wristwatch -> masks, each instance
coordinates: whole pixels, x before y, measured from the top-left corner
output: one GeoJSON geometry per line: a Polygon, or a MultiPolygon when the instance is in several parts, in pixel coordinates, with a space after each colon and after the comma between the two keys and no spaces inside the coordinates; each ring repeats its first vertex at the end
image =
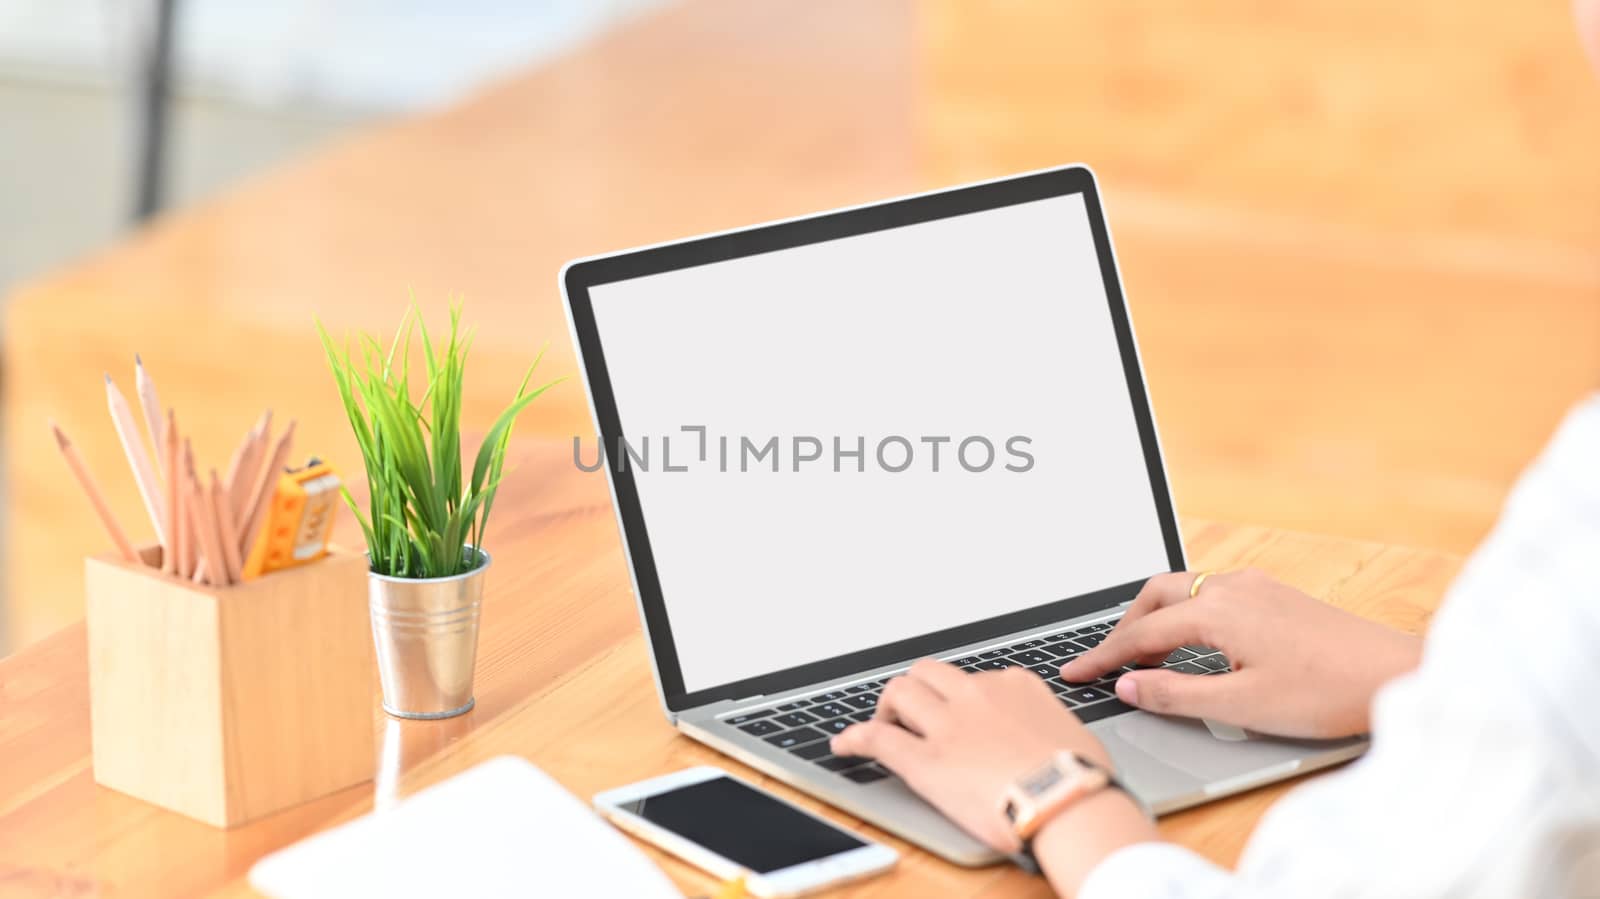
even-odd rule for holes
{"type": "Polygon", "coordinates": [[[1107,768],[1069,751],[1060,751],[1039,768],[1021,777],[1007,789],[1002,802],[1002,811],[1023,847],[1018,864],[1033,872],[1039,871],[1031,849],[1032,839],[1047,822],[1066,809],[1108,787],[1123,790],[1148,818],[1148,810],[1107,768]]]}

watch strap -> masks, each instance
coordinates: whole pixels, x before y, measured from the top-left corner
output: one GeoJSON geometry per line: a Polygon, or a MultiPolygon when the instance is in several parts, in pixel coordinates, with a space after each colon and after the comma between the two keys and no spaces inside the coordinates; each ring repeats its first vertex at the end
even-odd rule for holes
{"type": "MultiPolygon", "coordinates": [[[[1081,765],[1094,765],[1106,774],[1106,785],[1097,791],[1114,789],[1131,799],[1141,815],[1155,822],[1155,814],[1150,813],[1150,806],[1145,805],[1138,794],[1129,789],[1115,773],[1081,757],[1079,757],[1081,765]]],[[[1010,855],[1011,863],[1028,873],[1043,873],[1034,850],[1034,836],[1022,839],[1022,848],[1010,855]]],[[[1057,816],[1078,803],[1073,803],[1054,810],[1050,817],[1057,816]]],[[[1037,830],[1043,830],[1048,821],[1044,821],[1037,830]]]]}

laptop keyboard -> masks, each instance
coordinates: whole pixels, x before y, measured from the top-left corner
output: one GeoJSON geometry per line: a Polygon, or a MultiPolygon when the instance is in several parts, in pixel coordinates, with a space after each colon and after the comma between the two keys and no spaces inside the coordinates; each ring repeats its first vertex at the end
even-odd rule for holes
{"type": "MultiPolygon", "coordinates": [[[[834,756],[829,747],[830,738],[853,724],[871,719],[886,679],[843,688],[726,718],[722,722],[857,783],[869,783],[893,776],[889,770],[867,758],[834,756]]],[[[1060,701],[1086,724],[1133,710],[1114,696],[1115,679],[1135,666],[1125,666],[1089,683],[1066,683],[1057,676],[1060,666],[1103,641],[1107,632],[1116,624],[1113,620],[948,660],[969,672],[1024,666],[1045,680],[1060,701]]],[[[1189,646],[1174,650],[1160,667],[1188,674],[1208,675],[1230,671],[1230,663],[1221,653],[1205,647],[1189,646]]]]}

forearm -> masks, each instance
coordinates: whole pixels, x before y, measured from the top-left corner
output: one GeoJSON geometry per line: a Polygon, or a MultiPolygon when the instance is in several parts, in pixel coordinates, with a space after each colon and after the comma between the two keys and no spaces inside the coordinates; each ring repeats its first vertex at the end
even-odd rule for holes
{"type": "Polygon", "coordinates": [[[1125,793],[1117,789],[1105,789],[1057,815],[1036,835],[1033,844],[1034,853],[1056,893],[1064,898],[1076,896],[1087,875],[1100,862],[1118,850],[1127,846],[1159,839],[1155,826],[1125,793]]]}

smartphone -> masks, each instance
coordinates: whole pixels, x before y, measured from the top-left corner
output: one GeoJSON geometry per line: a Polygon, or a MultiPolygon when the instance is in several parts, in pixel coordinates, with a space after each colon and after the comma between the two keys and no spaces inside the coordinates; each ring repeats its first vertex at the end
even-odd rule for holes
{"type": "Polygon", "coordinates": [[[711,766],[700,766],[601,793],[592,800],[600,814],[622,829],[724,880],[745,875],[747,892],[763,899],[800,896],[887,870],[895,864],[899,854],[885,845],[869,842],[770,793],[711,766]]]}

